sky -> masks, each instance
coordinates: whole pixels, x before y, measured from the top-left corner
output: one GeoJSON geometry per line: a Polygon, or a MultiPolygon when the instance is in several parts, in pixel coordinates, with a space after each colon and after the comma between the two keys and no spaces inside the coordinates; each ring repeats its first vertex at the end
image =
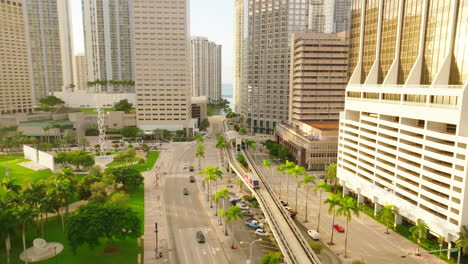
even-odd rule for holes
{"type": "MultiPolygon", "coordinates": [[[[191,4],[190,11],[191,15],[190,22],[192,36],[201,36],[206,37],[210,40],[222,45],[222,83],[232,83],[233,57],[233,0],[190,0],[191,4]]],[[[81,1],[79,0],[71,0],[74,46],[75,54],[84,53],[83,31],[81,1]]]]}

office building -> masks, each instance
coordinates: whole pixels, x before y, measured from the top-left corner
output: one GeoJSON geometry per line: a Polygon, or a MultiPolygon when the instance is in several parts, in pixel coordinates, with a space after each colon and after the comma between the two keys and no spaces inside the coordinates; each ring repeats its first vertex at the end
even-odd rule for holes
{"type": "Polygon", "coordinates": [[[218,45],[204,37],[192,37],[191,41],[192,57],[192,97],[206,96],[212,102],[218,102],[221,98],[221,45],[218,45]]]}
{"type": "Polygon", "coordinates": [[[326,20],[324,10],[324,5],[327,0],[309,0],[309,32],[323,33],[326,26],[325,25],[326,20]]]}
{"type": "MultiPolygon", "coordinates": [[[[64,76],[68,86],[73,80],[69,58],[70,54],[64,54],[63,60],[67,62],[65,75],[62,69],[62,49],[61,44],[63,43],[63,50],[68,52],[72,44],[66,41],[71,41],[69,29],[69,25],[63,25],[63,27],[59,27],[59,12],[57,0],[29,0],[23,2],[25,9],[25,14],[24,18],[27,25],[26,29],[27,33],[27,40],[29,48],[30,79],[33,90],[33,104],[37,104],[39,99],[48,95],[53,92],[62,91],[65,83],[64,76]],[[63,32],[63,38],[60,37],[63,32]]],[[[66,4],[61,3],[60,20],[65,23],[68,21],[66,10],[66,4]]]]}
{"type": "Polygon", "coordinates": [[[60,41],[62,69],[63,79],[63,85],[61,90],[73,90],[76,86],[74,74],[74,63],[73,59],[74,55],[73,41],[72,18],[72,12],[70,4],[70,0],[58,0],[57,5],[60,41]]]}
{"type": "MultiPolygon", "coordinates": [[[[131,4],[132,0],[115,0],[111,1],[95,0],[82,0],[83,17],[85,50],[88,68],[87,73],[88,81],[106,80],[109,81],[127,81],[134,80],[134,71],[132,27],[131,4]]],[[[116,85],[114,88],[111,84],[96,87],[96,92],[126,92],[133,91],[133,87],[128,87],[116,85]]]]}
{"type": "Polygon", "coordinates": [[[275,131],[276,140],[287,147],[294,158],[295,162],[311,170],[323,170],[326,165],[336,161],[337,156],[339,112],[344,109],[344,95],[348,77],[347,70],[348,47],[346,39],[346,32],[333,34],[317,33],[293,33],[291,43],[290,87],[288,123],[281,123],[276,126],[275,131]]]}
{"type": "Polygon", "coordinates": [[[244,6],[245,12],[244,31],[245,41],[243,46],[244,56],[242,78],[242,107],[241,111],[250,122],[249,126],[250,130],[263,133],[272,133],[277,123],[287,121],[288,114],[290,47],[290,37],[293,32],[307,32],[308,26],[308,12],[309,4],[305,1],[298,0],[284,1],[269,0],[261,1],[247,0],[244,6]]]}
{"type": "Polygon", "coordinates": [[[468,97],[467,85],[468,75],[468,63],[465,46],[468,4],[464,1],[428,0],[388,1],[369,1],[353,0],[352,5],[350,51],[350,80],[346,90],[345,109],[340,116],[338,167],[337,175],[346,192],[357,197],[358,201],[374,207],[377,213],[382,205],[393,204],[398,210],[395,220],[396,224],[411,225],[421,218],[428,226],[430,236],[443,237],[451,243],[456,240],[462,227],[468,224],[467,173],[468,118],[466,109],[468,97]]]}
{"type": "Polygon", "coordinates": [[[341,32],[349,30],[350,18],[351,0],[326,0],[323,5],[324,19],[324,32],[327,33],[341,32]]]}
{"type": "Polygon", "coordinates": [[[87,69],[86,58],[84,54],[82,54],[74,56],[74,60],[75,64],[74,66],[75,72],[74,77],[75,75],[75,91],[80,90],[86,90],[88,89],[87,84],[88,80],[87,75],[87,69]]]}
{"type": "Polygon", "coordinates": [[[189,29],[189,4],[188,0],[170,1],[134,0],[132,4],[135,64],[135,78],[137,109],[137,125],[147,133],[152,133],[154,129],[185,130],[190,135],[193,127],[193,121],[191,117],[191,49],[189,29]]]}
{"type": "Polygon", "coordinates": [[[26,25],[24,21],[24,16],[23,12],[24,4],[22,0],[12,0],[8,1],[0,1],[0,94],[0,114],[32,112],[32,97],[29,72],[28,57],[28,44],[26,38],[26,25]]]}
{"type": "Polygon", "coordinates": [[[242,91],[242,69],[243,61],[244,29],[244,0],[235,0],[234,3],[234,55],[233,62],[234,60],[233,71],[233,109],[236,113],[241,111],[242,91]]]}

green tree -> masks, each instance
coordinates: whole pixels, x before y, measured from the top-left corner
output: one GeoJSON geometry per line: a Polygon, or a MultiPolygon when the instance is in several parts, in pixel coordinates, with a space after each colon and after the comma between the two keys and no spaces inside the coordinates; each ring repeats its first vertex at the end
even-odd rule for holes
{"type": "Polygon", "coordinates": [[[135,138],[141,135],[142,133],[141,129],[140,129],[137,127],[130,126],[126,126],[121,129],[121,133],[123,137],[128,138],[135,138]]]}
{"type": "MultiPolygon", "coordinates": [[[[216,206],[215,214],[217,217],[218,213],[218,206],[220,201],[223,200],[223,209],[224,207],[225,201],[229,196],[230,194],[228,189],[226,188],[224,188],[220,190],[215,192],[216,193],[212,196],[212,200],[215,202],[216,206]]],[[[221,217],[219,220],[221,221],[221,217]]]]}
{"type": "Polygon", "coordinates": [[[323,244],[320,242],[317,241],[313,241],[309,243],[309,245],[313,251],[317,254],[321,254],[323,250],[323,244]]]}
{"type": "Polygon", "coordinates": [[[178,130],[174,132],[177,134],[175,135],[179,138],[182,138],[183,137],[185,133],[184,130],[178,130]]]}
{"type": "Polygon", "coordinates": [[[17,225],[17,221],[15,213],[16,209],[16,204],[15,200],[8,196],[4,199],[0,199],[0,222],[2,226],[0,229],[0,240],[4,241],[6,256],[6,263],[10,263],[11,239],[11,235],[16,231],[17,225]]]}
{"type": "Polygon", "coordinates": [[[217,142],[216,144],[216,148],[218,148],[220,152],[221,157],[222,165],[224,165],[224,154],[223,150],[227,147],[225,139],[222,135],[223,134],[219,133],[216,138],[217,142]]]}
{"type": "Polygon", "coordinates": [[[39,103],[42,105],[47,105],[45,106],[53,107],[58,105],[62,105],[66,103],[65,102],[59,98],[55,96],[51,95],[52,96],[48,96],[39,99],[39,103]]]}
{"type": "Polygon", "coordinates": [[[200,129],[206,131],[206,130],[210,125],[209,120],[207,119],[203,119],[200,124],[200,129]]]}
{"type": "MultiPolygon", "coordinates": [[[[287,172],[287,180],[286,193],[287,191],[286,197],[287,195],[286,200],[288,204],[289,202],[289,176],[293,171],[294,167],[295,169],[296,164],[293,162],[286,160],[285,164],[283,165],[281,165],[276,169],[281,173],[287,172]]],[[[279,195],[281,198],[281,181],[280,184],[280,195],[279,195]]]]}
{"type": "Polygon", "coordinates": [[[154,130],[153,131],[153,135],[158,139],[163,139],[163,130],[161,129],[156,129],[154,130]]]}
{"type": "MultiPolygon", "coordinates": [[[[61,131],[61,125],[59,123],[55,122],[54,122],[51,124],[51,128],[55,129],[54,130],[55,137],[55,141],[56,143],[59,142],[60,135],[61,131]]],[[[73,134],[73,138],[74,136],[74,132],[75,131],[71,130],[73,134]]],[[[65,139],[65,134],[66,130],[64,132],[64,137],[65,139]]],[[[69,131],[68,133],[70,133],[69,131]]]]}
{"type": "Polygon", "coordinates": [[[238,162],[241,163],[242,166],[246,169],[248,169],[248,164],[246,160],[244,155],[242,154],[238,154],[236,158],[237,158],[238,162]]]}
{"type": "Polygon", "coordinates": [[[423,240],[427,238],[427,232],[428,228],[427,224],[422,221],[424,220],[418,219],[416,225],[412,226],[409,230],[411,233],[412,238],[417,241],[417,254],[419,254],[421,240],[423,240]]]}
{"type": "Polygon", "coordinates": [[[282,145],[279,145],[277,152],[277,156],[281,161],[285,161],[289,156],[289,149],[286,147],[282,145]]]}
{"type": "Polygon", "coordinates": [[[122,184],[124,190],[130,189],[134,189],[140,187],[143,183],[144,178],[143,177],[139,171],[133,167],[129,166],[125,166],[123,167],[119,167],[107,168],[104,173],[105,174],[111,177],[109,177],[113,182],[122,184]]]}
{"type": "Polygon", "coordinates": [[[386,204],[387,205],[383,206],[380,212],[380,214],[381,218],[385,221],[386,225],[386,234],[390,234],[389,231],[389,225],[393,219],[397,211],[396,207],[394,205],[386,204]]]}
{"type": "Polygon", "coordinates": [[[337,176],[337,168],[336,163],[332,163],[328,165],[327,165],[325,169],[325,178],[333,187],[332,192],[335,193],[336,193],[336,187],[338,179],[337,176]]]}
{"type": "Polygon", "coordinates": [[[295,206],[296,210],[298,209],[297,204],[298,201],[297,196],[298,192],[298,188],[300,185],[299,176],[301,175],[305,175],[306,173],[305,168],[298,165],[296,165],[291,171],[294,176],[296,180],[295,191],[295,206]]]}
{"type": "Polygon", "coordinates": [[[197,145],[196,154],[194,155],[198,158],[199,172],[201,169],[201,158],[204,158],[205,156],[204,146],[202,144],[198,144],[200,145],[197,145]]]}
{"type": "Polygon", "coordinates": [[[362,259],[360,260],[355,260],[352,262],[350,263],[353,264],[366,264],[366,262],[362,259]]]}
{"type": "Polygon", "coordinates": [[[350,231],[348,227],[349,227],[349,223],[350,223],[352,219],[352,215],[359,216],[359,211],[355,201],[350,197],[348,196],[344,196],[346,197],[341,198],[339,207],[336,212],[338,216],[344,216],[346,219],[346,223],[345,244],[345,259],[347,256],[347,244],[348,236],[350,231]]]}
{"type": "Polygon", "coordinates": [[[84,136],[82,139],[81,137],[78,141],[78,144],[82,149],[84,151],[86,146],[90,145],[89,144],[89,142],[84,136]]]}
{"type": "Polygon", "coordinates": [[[320,228],[320,219],[321,215],[322,197],[322,190],[326,190],[326,184],[322,181],[321,181],[315,186],[315,190],[319,192],[319,199],[317,219],[317,232],[319,232],[320,228]]]}
{"type": "Polygon", "coordinates": [[[129,194],[120,191],[112,194],[109,198],[108,202],[116,205],[120,207],[126,207],[126,205],[129,199],[129,194]]]}
{"type": "Polygon", "coordinates": [[[202,134],[196,134],[195,137],[197,143],[200,144],[204,143],[204,138],[202,134]]]}
{"type": "Polygon", "coordinates": [[[246,127],[241,127],[239,128],[239,132],[241,135],[245,135],[247,132],[245,128],[246,127]]]}
{"type": "MultiPolygon", "coordinates": [[[[234,224],[232,226],[233,239],[232,240],[232,247],[234,247],[234,241],[235,225],[234,223],[243,217],[241,209],[237,206],[230,206],[227,210],[223,210],[219,213],[225,218],[226,225],[230,224],[230,223],[234,224]]],[[[227,235],[227,229],[225,229],[225,235],[227,235]]]]}
{"type": "Polygon", "coordinates": [[[22,200],[20,205],[16,207],[15,212],[16,218],[19,223],[21,227],[22,238],[23,246],[23,250],[26,250],[26,229],[29,224],[33,223],[35,218],[38,214],[37,210],[27,205],[26,206],[26,201],[22,200]]]}
{"type": "Polygon", "coordinates": [[[45,125],[43,126],[42,127],[42,128],[45,134],[47,139],[47,143],[49,143],[50,142],[49,133],[48,133],[52,127],[50,126],[52,125],[45,125]]]}
{"type": "Polygon", "coordinates": [[[328,244],[333,245],[334,243],[333,244],[334,231],[334,227],[333,227],[335,223],[336,211],[340,206],[341,196],[342,195],[338,194],[329,193],[329,198],[327,198],[324,202],[325,204],[329,204],[328,213],[330,215],[332,215],[331,237],[330,243],[328,244]]]}
{"type": "Polygon", "coordinates": [[[303,175],[303,179],[297,184],[302,185],[304,185],[306,189],[305,206],[305,222],[308,222],[308,200],[309,186],[310,184],[315,182],[315,177],[306,173],[303,175]]]}
{"type": "Polygon", "coordinates": [[[138,238],[142,235],[141,228],[141,223],[136,213],[129,209],[110,204],[91,203],[86,205],[80,206],[75,214],[73,214],[67,218],[67,238],[73,251],[76,255],[77,248],[87,243],[90,248],[100,245],[100,238],[106,238],[109,246],[114,239],[138,238]]]}
{"type": "Polygon", "coordinates": [[[468,252],[468,230],[466,226],[464,224],[462,227],[462,231],[458,233],[459,237],[455,242],[456,244],[456,246],[459,250],[458,255],[458,259],[457,263],[460,263],[461,253],[462,250],[464,254],[467,252],[468,252]]]}
{"type": "Polygon", "coordinates": [[[162,131],[163,139],[166,138],[170,138],[171,136],[171,132],[169,130],[163,129],[162,131]]]}
{"type": "Polygon", "coordinates": [[[261,261],[260,259],[260,264],[279,264],[281,263],[282,253],[280,252],[271,252],[262,256],[261,261]]]}
{"type": "Polygon", "coordinates": [[[128,113],[132,110],[133,106],[131,103],[129,103],[127,99],[122,99],[124,100],[121,100],[114,105],[113,108],[114,111],[122,111],[126,113],[128,113]]]}
{"type": "Polygon", "coordinates": [[[68,144],[70,144],[74,142],[75,140],[76,135],[75,131],[74,131],[70,129],[66,129],[63,134],[63,140],[68,144]]]}
{"type": "MultiPolygon", "coordinates": [[[[199,174],[203,174],[208,175],[204,178],[204,182],[208,185],[207,190],[207,200],[208,202],[210,195],[211,197],[211,184],[216,181],[220,178],[222,178],[222,173],[217,166],[207,166],[209,167],[205,167],[204,170],[199,173],[199,174]]],[[[212,204],[210,201],[210,206],[212,209],[212,204]]]]}

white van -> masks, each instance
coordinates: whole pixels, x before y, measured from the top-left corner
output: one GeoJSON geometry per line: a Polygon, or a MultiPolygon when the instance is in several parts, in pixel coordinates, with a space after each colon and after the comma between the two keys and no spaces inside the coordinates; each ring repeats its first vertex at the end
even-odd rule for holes
{"type": "Polygon", "coordinates": [[[315,230],[308,230],[307,232],[310,237],[315,240],[319,240],[320,238],[320,237],[319,233],[315,230]]]}

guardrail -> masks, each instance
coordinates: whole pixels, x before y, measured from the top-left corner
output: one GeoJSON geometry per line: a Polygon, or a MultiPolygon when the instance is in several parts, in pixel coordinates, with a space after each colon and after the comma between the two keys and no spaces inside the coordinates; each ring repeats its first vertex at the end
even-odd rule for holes
{"type": "MultiPolygon", "coordinates": [[[[261,189],[257,190],[252,189],[248,183],[245,180],[244,176],[246,172],[238,163],[230,145],[228,142],[226,151],[229,165],[232,170],[237,173],[252,193],[257,199],[262,209],[281,250],[286,261],[286,263],[295,264],[307,264],[305,263],[321,264],[320,260],[310,248],[301,233],[284,208],[274,194],[268,185],[265,179],[258,170],[256,162],[251,158],[250,153],[242,151],[245,155],[246,153],[248,165],[252,168],[254,173],[258,176],[261,182],[261,189]],[[297,242],[287,239],[285,232],[291,232],[292,236],[297,242]],[[281,214],[276,214],[272,211],[275,209],[281,214]],[[265,198],[262,192],[266,192],[266,196],[265,198]],[[291,243],[295,244],[295,250],[291,244],[291,243]],[[297,252],[298,248],[302,252],[297,252]],[[277,219],[279,215],[281,218],[277,219]]],[[[224,129],[223,133],[225,136],[225,132],[230,130],[226,122],[223,122],[224,129]]]]}

